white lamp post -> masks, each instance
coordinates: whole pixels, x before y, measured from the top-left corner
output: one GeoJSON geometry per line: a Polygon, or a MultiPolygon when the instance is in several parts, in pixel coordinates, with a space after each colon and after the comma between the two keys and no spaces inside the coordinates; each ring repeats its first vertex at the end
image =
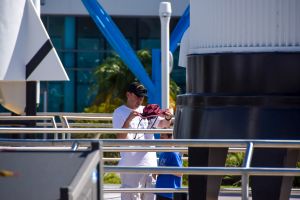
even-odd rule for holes
{"type": "Polygon", "coordinates": [[[163,109],[169,108],[169,88],[170,76],[169,71],[170,73],[169,64],[170,66],[169,48],[170,44],[169,43],[169,26],[171,14],[172,13],[171,6],[170,2],[161,2],[160,5],[159,12],[161,24],[161,76],[161,88],[162,96],[161,94],[162,100],[162,105],[161,105],[163,109]]]}

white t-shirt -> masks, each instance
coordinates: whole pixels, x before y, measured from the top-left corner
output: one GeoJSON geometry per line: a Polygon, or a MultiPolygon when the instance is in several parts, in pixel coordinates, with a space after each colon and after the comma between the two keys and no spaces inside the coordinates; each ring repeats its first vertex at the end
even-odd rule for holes
{"type": "MultiPolygon", "coordinates": [[[[149,166],[153,167],[157,166],[157,161],[156,152],[121,152],[121,159],[119,162],[119,166],[149,166]]],[[[113,114],[113,128],[122,128],[123,125],[129,115],[133,110],[124,105],[122,105],[115,110],[113,114]]],[[[157,126],[159,122],[162,118],[159,117],[157,120],[152,120],[142,119],[141,117],[137,116],[131,121],[129,128],[132,128],[145,129],[153,127],[157,127],[157,126]]],[[[128,133],[127,136],[128,139],[140,139],[138,140],[150,139],[150,140],[154,139],[154,135],[152,134],[136,133],[128,133]]],[[[144,106],[140,106],[134,110],[142,114],[144,106]]]]}

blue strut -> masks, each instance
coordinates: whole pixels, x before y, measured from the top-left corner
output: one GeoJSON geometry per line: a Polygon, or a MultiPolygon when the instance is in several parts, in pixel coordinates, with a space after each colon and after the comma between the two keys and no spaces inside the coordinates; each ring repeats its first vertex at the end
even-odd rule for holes
{"type": "Polygon", "coordinates": [[[178,46],[183,36],[183,35],[188,28],[190,24],[190,6],[188,5],[176,26],[171,34],[170,41],[170,50],[173,54],[174,53],[178,46]]]}
{"type": "MultiPolygon", "coordinates": [[[[149,97],[148,102],[153,103],[161,104],[161,79],[160,50],[154,50],[152,57],[153,65],[152,64],[153,82],[149,77],[143,66],[133,50],[130,46],[125,38],[111,18],[97,1],[98,0],[81,0],[92,18],[104,36],[113,48],[119,55],[123,61],[132,72],[141,82],[147,88],[149,92],[148,97],[149,97]]],[[[170,42],[170,50],[173,54],[177,48],[185,31],[186,31],[190,24],[190,7],[188,6],[185,11],[177,25],[171,35],[170,42]]]]}
{"type": "Polygon", "coordinates": [[[117,27],[111,18],[96,0],[82,0],[83,3],[87,10],[99,29],[100,29],[104,36],[110,44],[119,55],[123,61],[129,68],[133,73],[141,82],[147,88],[150,93],[149,95],[155,95],[155,90],[154,86],[152,82],[140,61],[133,50],[130,46],[127,41],[123,35],[117,27]]]}

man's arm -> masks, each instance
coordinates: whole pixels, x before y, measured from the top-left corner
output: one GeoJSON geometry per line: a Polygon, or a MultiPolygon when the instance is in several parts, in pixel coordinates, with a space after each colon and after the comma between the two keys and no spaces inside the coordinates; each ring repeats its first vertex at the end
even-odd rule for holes
{"type": "MultiPolygon", "coordinates": [[[[122,128],[123,124],[124,124],[124,120],[122,116],[117,112],[119,111],[115,111],[113,114],[113,121],[112,119],[113,124],[113,128],[122,128]]],[[[119,133],[116,134],[117,139],[125,139],[127,138],[127,134],[119,133]]]]}
{"type": "Polygon", "coordinates": [[[161,119],[157,127],[160,128],[169,128],[171,124],[173,115],[172,116],[172,111],[171,109],[167,109],[162,116],[159,116],[164,118],[162,121],[161,119]]]}
{"type": "MultiPolygon", "coordinates": [[[[118,127],[117,123],[116,126],[114,123],[114,128],[128,128],[130,127],[130,123],[134,117],[138,116],[139,114],[138,112],[134,111],[132,111],[126,119],[121,127],[118,127]]],[[[118,133],[117,135],[117,139],[128,139],[127,137],[127,133],[118,133]]],[[[118,116],[117,115],[113,117],[117,119],[114,120],[118,120],[118,116]]]]}

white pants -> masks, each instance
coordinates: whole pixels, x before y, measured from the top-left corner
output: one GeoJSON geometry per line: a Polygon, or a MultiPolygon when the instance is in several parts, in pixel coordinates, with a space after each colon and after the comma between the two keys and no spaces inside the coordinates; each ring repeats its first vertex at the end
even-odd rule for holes
{"type": "MultiPolygon", "coordinates": [[[[125,188],[151,188],[155,187],[155,179],[151,176],[153,175],[145,174],[121,174],[122,186],[120,187],[125,188]]],[[[121,200],[155,200],[155,195],[152,193],[131,193],[125,192],[127,193],[121,193],[121,200]]]]}

